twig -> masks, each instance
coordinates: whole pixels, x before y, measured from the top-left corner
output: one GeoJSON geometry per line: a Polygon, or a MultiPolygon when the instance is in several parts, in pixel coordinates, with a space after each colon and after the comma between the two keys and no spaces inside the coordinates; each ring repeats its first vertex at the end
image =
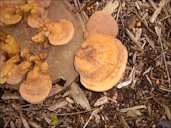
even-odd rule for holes
{"type": "Polygon", "coordinates": [[[109,1],[103,9],[102,11],[106,12],[110,14],[112,14],[116,9],[119,5],[119,2],[117,0],[113,2],[113,0],[112,0],[110,1],[109,1]]]}
{"type": "Polygon", "coordinates": [[[157,35],[158,35],[158,42],[160,43],[162,52],[163,59],[165,66],[166,71],[168,79],[169,86],[171,89],[171,80],[168,67],[167,65],[166,58],[163,45],[161,38],[161,28],[160,28],[157,35]]]}
{"type": "Polygon", "coordinates": [[[119,19],[120,12],[122,8],[122,5],[120,4],[119,8],[117,13],[116,22],[118,22],[118,17],[119,19]]]}
{"type": "Polygon", "coordinates": [[[161,12],[161,11],[164,6],[166,2],[166,0],[161,0],[159,4],[159,6],[155,11],[150,19],[150,22],[153,23],[154,23],[154,22],[158,16],[161,12]]]}
{"type": "Polygon", "coordinates": [[[153,0],[148,0],[152,7],[153,7],[156,11],[157,7],[153,0]]]}
{"type": "Polygon", "coordinates": [[[103,105],[102,107],[95,109],[91,114],[91,115],[84,125],[83,128],[87,128],[86,127],[92,118],[97,114],[103,109],[103,105]]]}
{"type": "Polygon", "coordinates": [[[118,111],[122,112],[126,112],[130,110],[145,109],[144,108],[146,109],[147,107],[144,105],[138,105],[140,106],[135,106],[121,109],[118,111]]]}
{"type": "Polygon", "coordinates": [[[77,115],[90,112],[94,110],[96,108],[91,109],[89,112],[88,110],[77,112],[68,113],[60,114],[56,113],[57,116],[66,116],[77,115]]]}
{"type": "Polygon", "coordinates": [[[140,48],[141,48],[141,46],[139,42],[138,40],[137,42],[137,40],[134,36],[129,30],[129,29],[126,28],[126,31],[128,35],[135,44],[140,48]]]}
{"type": "Polygon", "coordinates": [[[123,126],[123,128],[130,128],[130,127],[122,115],[119,119],[123,126]]]}

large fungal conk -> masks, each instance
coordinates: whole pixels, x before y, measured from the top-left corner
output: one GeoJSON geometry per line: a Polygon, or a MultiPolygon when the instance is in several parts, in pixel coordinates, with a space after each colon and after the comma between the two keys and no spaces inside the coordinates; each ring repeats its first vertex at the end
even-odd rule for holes
{"type": "Polygon", "coordinates": [[[52,87],[52,82],[48,72],[48,64],[45,62],[44,61],[41,65],[36,64],[31,71],[29,71],[25,82],[20,85],[19,90],[20,94],[24,100],[25,100],[30,103],[34,104],[38,104],[43,102],[45,100],[49,93],[52,87]]]}
{"type": "Polygon", "coordinates": [[[112,36],[101,34],[92,34],[84,41],[80,49],[78,49],[75,56],[75,60],[74,64],[76,69],[80,75],[81,82],[86,88],[90,90],[99,92],[108,90],[118,83],[122,76],[125,70],[127,59],[128,54],[126,49],[123,45],[119,40],[112,36]]]}
{"type": "Polygon", "coordinates": [[[97,11],[93,13],[90,18],[87,24],[86,23],[86,28],[85,37],[87,37],[92,34],[98,33],[102,34],[106,34],[111,35],[116,37],[118,33],[118,25],[113,16],[105,12],[101,11],[97,11]]]}
{"type": "Polygon", "coordinates": [[[49,40],[50,44],[55,45],[62,45],[66,44],[71,41],[72,37],[73,39],[74,31],[74,27],[71,21],[63,19],[62,19],[60,20],[58,21],[60,22],[51,22],[46,24],[47,30],[48,28],[48,32],[47,36],[49,40]]]}

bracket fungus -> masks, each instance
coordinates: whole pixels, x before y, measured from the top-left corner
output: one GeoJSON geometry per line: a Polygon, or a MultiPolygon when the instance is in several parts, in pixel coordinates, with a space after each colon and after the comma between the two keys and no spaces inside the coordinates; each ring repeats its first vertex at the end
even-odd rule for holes
{"type": "Polygon", "coordinates": [[[14,65],[14,66],[9,73],[9,75],[7,79],[7,84],[13,85],[17,85],[19,83],[23,80],[25,75],[29,70],[30,66],[31,68],[32,63],[28,61],[24,61],[22,62],[18,65],[14,65]]]}
{"type": "Polygon", "coordinates": [[[29,17],[28,15],[28,20],[27,21],[29,26],[33,28],[41,28],[44,24],[44,23],[41,17],[40,17],[36,15],[30,15],[29,17]]]}
{"type": "Polygon", "coordinates": [[[113,16],[105,12],[101,11],[97,11],[93,13],[89,19],[87,25],[86,23],[86,28],[85,37],[87,37],[91,34],[99,33],[101,34],[105,34],[112,35],[116,37],[118,33],[118,25],[113,16]]]}
{"type": "Polygon", "coordinates": [[[122,76],[125,70],[127,59],[128,54],[126,49],[119,40],[112,36],[103,34],[92,34],[84,41],[80,49],[78,49],[75,56],[75,60],[74,64],[77,71],[80,75],[80,79],[83,86],[90,90],[99,92],[104,91],[111,89],[114,85],[118,83],[122,76]]]}
{"type": "Polygon", "coordinates": [[[49,40],[49,42],[53,45],[62,45],[66,44],[71,41],[72,37],[73,39],[74,31],[74,27],[71,21],[63,19],[60,19],[59,22],[55,22],[47,23],[46,26],[48,30],[48,34],[47,36],[49,40]]]}
{"type": "Polygon", "coordinates": [[[33,69],[28,72],[26,80],[21,84],[19,88],[19,92],[23,99],[30,103],[34,104],[38,104],[44,101],[49,94],[50,91],[52,87],[52,82],[48,72],[48,64],[45,62],[41,63],[43,64],[37,65],[39,64],[34,65],[33,69]]]}
{"type": "Polygon", "coordinates": [[[16,41],[18,40],[14,39],[16,38],[10,35],[7,35],[7,36],[4,43],[3,42],[0,48],[0,50],[1,50],[6,53],[10,56],[11,56],[15,55],[19,53],[20,47],[19,42],[16,41]]]}
{"type": "Polygon", "coordinates": [[[15,65],[17,63],[21,60],[20,59],[19,55],[16,55],[12,57],[3,63],[2,67],[0,71],[0,84],[4,84],[6,81],[9,75],[9,73],[15,65]]]}
{"type": "Polygon", "coordinates": [[[10,25],[18,23],[22,18],[22,15],[16,13],[16,9],[13,7],[0,7],[0,21],[2,24],[3,26],[3,24],[6,25],[10,25]]]}
{"type": "Polygon", "coordinates": [[[28,17],[28,20],[27,21],[29,26],[33,28],[40,28],[45,25],[44,24],[44,23],[47,19],[48,11],[46,9],[50,4],[51,1],[49,0],[45,2],[45,3],[39,0],[27,0],[27,2],[31,9],[30,14],[28,17]]]}
{"type": "Polygon", "coordinates": [[[46,39],[45,32],[46,34],[47,28],[45,26],[40,32],[32,37],[31,40],[36,43],[44,43],[46,39]]]}

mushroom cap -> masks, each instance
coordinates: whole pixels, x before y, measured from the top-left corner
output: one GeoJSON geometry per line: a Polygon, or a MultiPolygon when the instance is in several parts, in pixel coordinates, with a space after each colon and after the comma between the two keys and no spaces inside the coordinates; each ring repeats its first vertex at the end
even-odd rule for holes
{"type": "Polygon", "coordinates": [[[22,18],[22,16],[18,14],[16,14],[16,12],[15,8],[9,7],[4,7],[0,8],[0,22],[1,22],[6,25],[10,25],[18,23],[22,18]]]}
{"type": "Polygon", "coordinates": [[[118,33],[118,25],[113,16],[105,12],[101,11],[97,11],[93,13],[88,21],[88,23],[86,25],[86,29],[87,31],[85,33],[85,37],[87,37],[91,34],[99,33],[104,34],[112,35],[116,37],[118,33]]]}
{"type": "Polygon", "coordinates": [[[112,36],[101,34],[92,34],[84,41],[80,49],[77,50],[75,57],[75,63],[74,61],[75,68],[80,75],[81,82],[83,86],[90,90],[99,92],[104,91],[111,89],[114,85],[118,83],[122,76],[125,70],[127,59],[128,54],[126,49],[119,40],[112,36]]]}
{"type": "Polygon", "coordinates": [[[0,71],[0,84],[4,84],[6,81],[8,77],[10,71],[13,69],[14,65],[20,61],[20,56],[18,55],[16,55],[12,57],[3,63],[2,67],[0,71]]]}
{"type": "Polygon", "coordinates": [[[71,21],[63,19],[59,20],[59,22],[55,22],[47,23],[46,26],[48,30],[48,32],[49,32],[47,36],[48,36],[49,42],[53,45],[62,45],[66,44],[71,41],[72,37],[73,39],[74,31],[74,27],[71,21]]]}
{"type": "Polygon", "coordinates": [[[39,28],[43,26],[44,25],[44,21],[43,20],[40,16],[36,15],[29,15],[27,21],[28,25],[33,28],[39,28]]]}
{"type": "Polygon", "coordinates": [[[43,62],[45,63],[41,63],[46,67],[42,72],[41,65],[35,65],[32,71],[29,71],[28,75],[27,76],[26,81],[21,84],[19,88],[20,95],[24,98],[23,99],[30,103],[34,104],[38,104],[44,101],[49,94],[50,91],[52,87],[52,84],[49,74],[44,71],[46,69],[47,71],[47,63],[43,62]]]}
{"type": "Polygon", "coordinates": [[[15,65],[11,71],[10,70],[9,75],[7,79],[7,84],[14,85],[18,84],[19,83],[23,80],[25,75],[29,70],[29,69],[31,66],[32,65],[31,62],[27,61],[24,61],[18,65],[15,65]]]}
{"type": "Polygon", "coordinates": [[[19,43],[16,39],[16,38],[10,35],[7,35],[7,37],[4,44],[2,44],[0,49],[4,52],[8,54],[10,56],[11,56],[15,55],[19,53],[20,47],[19,43]]]}

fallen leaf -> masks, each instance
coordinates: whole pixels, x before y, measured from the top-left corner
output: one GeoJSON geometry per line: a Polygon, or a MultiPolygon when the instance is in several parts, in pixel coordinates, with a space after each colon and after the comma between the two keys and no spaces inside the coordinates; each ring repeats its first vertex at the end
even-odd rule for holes
{"type": "Polygon", "coordinates": [[[91,110],[90,104],[89,103],[85,95],[84,94],[84,93],[77,84],[73,82],[70,87],[71,87],[71,94],[76,103],[80,105],[81,107],[89,111],[90,110],[91,110]]]}
{"type": "Polygon", "coordinates": [[[171,122],[171,112],[169,107],[163,104],[163,107],[167,116],[167,117],[171,122]]]}
{"type": "Polygon", "coordinates": [[[66,102],[68,101],[62,100],[63,101],[60,100],[58,101],[54,104],[49,106],[48,110],[51,111],[55,111],[57,109],[65,107],[68,103],[66,102]]]}
{"type": "Polygon", "coordinates": [[[20,116],[21,120],[23,124],[24,128],[30,128],[28,123],[26,119],[21,115],[20,116]]]}
{"type": "Polygon", "coordinates": [[[102,11],[106,12],[110,14],[112,14],[116,9],[117,7],[118,9],[119,4],[120,3],[116,0],[113,2],[113,0],[112,0],[110,1],[109,1],[103,9],[102,11]]]}
{"type": "Polygon", "coordinates": [[[56,115],[52,115],[51,118],[51,125],[56,126],[59,122],[60,120],[56,115]]]}
{"type": "Polygon", "coordinates": [[[95,116],[94,114],[96,124],[99,124],[100,122],[100,117],[97,113],[95,116]]]}
{"type": "Polygon", "coordinates": [[[139,111],[141,110],[130,110],[127,112],[127,116],[130,117],[134,117],[134,118],[142,115],[143,114],[139,111]]]}
{"type": "Polygon", "coordinates": [[[19,96],[18,93],[14,93],[6,91],[5,91],[1,98],[1,99],[6,100],[17,100],[21,98],[19,96]]]}
{"type": "Polygon", "coordinates": [[[144,105],[138,105],[140,106],[135,106],[121,109],[118,111],[123,112],[128,112],[130,110],[135,110],[142,109],[146,109],[148,108],[144,105]]]}
{"type": "Polygon", "coordinates": [[[94,103],[94,107],[95,107],[106,104],[107,103],[108,103],[109,98],[106,96],[104,96],[100,98],[94,103]]]}

